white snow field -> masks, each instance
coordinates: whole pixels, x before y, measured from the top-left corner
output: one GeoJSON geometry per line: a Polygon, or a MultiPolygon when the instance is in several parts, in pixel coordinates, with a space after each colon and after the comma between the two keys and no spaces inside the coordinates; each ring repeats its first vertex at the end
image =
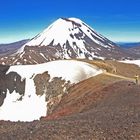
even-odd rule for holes
{"type": "Polygon", "coordinates": [[[99,74],[103,72],[104,71],[94,66],[87,63],[74,60],[59,60],[57,61],[52,61],[47,63],[35,65],[21,65],[11,66],[7,73],[12,72],[17,72],[22,78],[26,80],[25,91],[25,93],[22,99],[23,100],[18,100],[20,97],[19,93],[17,93],[14,91],[11,95],[7,90],[7,94],[3,104],[0,108],[0,120],[21,121],[30,121],[37,120],[42,116],[46,116],[47,112],[47,103],[45,100],[45,95],[39,96],[37,96],[35,89],[34,81],[33,79],[35,75],[48,71],[51,77],[51,79],[54,77],[61,77],[67,81],[69,81],[72,83],[77,83],[88,78],[99,74]]]}
{"type": "Polygon", "coordinates": [[[135,64],[139,66],[140,68],[140,60],[127,60],[123,61],[119,61],[125,63],[135,64]]]}

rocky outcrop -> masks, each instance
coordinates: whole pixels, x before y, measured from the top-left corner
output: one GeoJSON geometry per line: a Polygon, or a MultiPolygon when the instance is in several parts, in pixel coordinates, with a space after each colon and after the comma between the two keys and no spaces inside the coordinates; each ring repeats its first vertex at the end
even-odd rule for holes
{"type": "Polygon", "coordinates": [[[37,95],[41,95],[45,94],[47,103],[47,114],[53,113],[52,112],[57,106],[60,102],[63,96],[63,95],[67,93],[69,88],[71,85],[69,81],[67,82],[60,77],[61,78],[54,77],[56,78],[51,79],[50,74],[49,76],[48,72],[44,72],[46,73],[36,75],[34,79],[35,84],[36,88],[36,93],[37,95]]]}
{"type": "Polygon", "coordinates": [[[25,88],[25,79],[22,79],[20,75],[19,75],[15,72],[11,72],[7,74],[7,72],[10,67],[8,66],[6,66],[0,65],[0,105],[1,107],[4,102],[4,100],[6,97],[7,92],[9,92],[11,95],[13,92],[14,91],[20,94],[21,96],[20,100],[21,99],[22,99],[23,94],[24,96],[25,88]]]}

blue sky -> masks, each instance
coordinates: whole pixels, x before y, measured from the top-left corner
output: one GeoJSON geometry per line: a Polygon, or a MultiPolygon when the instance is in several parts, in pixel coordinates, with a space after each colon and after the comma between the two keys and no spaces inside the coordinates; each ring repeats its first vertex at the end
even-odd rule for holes
{"type": "Polygon", "coordinates": [[[0,43],[14,42],[15,41],[33,37],[44,29],[55,20],[60,17],[75,17],[79,18],[88,24],[98,32],[105,36],[113,41],[127,41],[131,42],[136,41],[140,41],[140,0],[20,0],[1,0],[0,3],[0,43]]]}

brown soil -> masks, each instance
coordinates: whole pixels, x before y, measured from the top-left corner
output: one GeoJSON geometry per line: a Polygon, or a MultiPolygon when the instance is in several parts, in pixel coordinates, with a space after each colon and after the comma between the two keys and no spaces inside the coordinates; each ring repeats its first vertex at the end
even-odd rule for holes
{"type": "Polygon", "coordinates": [[[116,62],[116,63],[112,61],[100,62],[102,67],[104,67],[103,63],[107,63],[104,65],[109,65],[110,67],[108,72],[113,72],[110,75],[105,73],[88,79],[77,84],[70,88],[68,94],[65,94],[60,102],[51,115],[41,119],[40,121],[36,121],[28,123],[22,122],[18,122],[0,121],[0,140],[139,140],[140,138],[140,85],[136,85],[133,81],[132,77],[133,73],[139,72],[140,74],[140,69],[134,65],[130,65],[127,70],[126,67],[127,65],[116,62]],[[118,70],[114,72],[110,69],[114,68],[118,70]]]}
{"type": "Polygon", "coordinates": [[[106,70],[107,72],[112,73],[119,75],[125,76],[128,77],[135,78],[133,77],[137,74],[140,75],[140,67],[136,66],[138,65],[133,64],[129,64],[116,61],[108,60],[103,61],[105,60],[94,60],[96,61],[88,60],[82,60],[84,59],[80,60],[79,58],[79,61],[84,61],[97,66],[101,68],[106,70]]]}
{"type": "MultiPolygon", "coordinates": [[[[65,117],[59,118],[61,119],[51,120],[47,121],[47,120],[36,121],[28,123],[17,122],[17,123],[8,122],[0,121],[0,132],[1,140],[47,140],[86,140],[126,140],[140,140],[140,102],[139,104],[140,98],[140,86],[136,85],[131,82],[122,81],[113,84],[107,87],[105,87],[101,94],[104,95],[100,100],[96,101],[92,98],[93,99],[87,98],[83,98],[91,103],[88,110],[65,117]]],[[[85,104],[82,101],[81,104],[85,104]]]]}

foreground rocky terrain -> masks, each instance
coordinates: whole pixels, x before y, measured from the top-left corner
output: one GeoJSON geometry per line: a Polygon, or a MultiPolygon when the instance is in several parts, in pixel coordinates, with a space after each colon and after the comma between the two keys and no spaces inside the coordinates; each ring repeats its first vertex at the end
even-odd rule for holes
{"type": "MultiPolygon", "coordinates": [[[[136,140],[140,139],[140,106],[139,102],[140,98],[140,86],[136,85],[132,82],[123,81],[112,84],[108,87],[104,88],[101,94],[100,100],[97,100],[96,97],[91,99],[85,99],[91,102],[90,108],[80,113],[76,113],[72,115],[58,119],[52,120],[45,120],[30,122],[31,123],[15,122],[17,123],[0,121],[0,132],[1,140],[8,140],[12,139],[17,140],[23,139],[30,140],[60,140],[64,139],[73,140],[83,140],[87,139],[98,140],[108,139],[113,140],[122,140],[127,139],[136,140]]],[[[84,102],[81,102],[81,105],[84,104],[84,102]]]]}
{"type": "MultiPolygon", "coordinates": [[[[67,94],[63,95],[55,107],[55,104],[47,117],[41,117],[40,121],[26,122],[20,122],[0,121],[0,134],[1,140],[51,140],[106,140],[139,140],[140,138],[140,85],[136,85],[133,77],[136,73],[140,75],[140,69],[137,65],[120,63],[115,61],[88,61],[88,63],[96,65],[101,68],[105,68],[107,72],[101,74],[90,78],[70,87],[67,94]]],[[[57,95],[55,99],[57,102],[57,95]]]]}

